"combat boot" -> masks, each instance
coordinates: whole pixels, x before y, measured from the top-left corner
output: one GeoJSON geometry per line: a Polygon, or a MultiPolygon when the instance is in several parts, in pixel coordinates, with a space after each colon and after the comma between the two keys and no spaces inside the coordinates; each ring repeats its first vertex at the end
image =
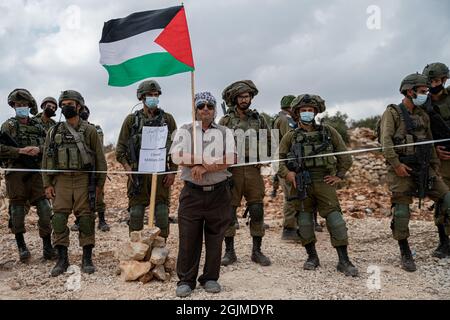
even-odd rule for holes
{"type": "Polygon", "coordinates": [[[446,235],[444,225],[440,224],[439,226],[438,224],[439,244],[437,248],[436,248],[432,254],[432,256],[441,259],[445,258],[450,255],[450,251],[449,236],[446,235]]]}
{"type": "Polygon", "coordinates": [[[281,240],[286,241],[300,241],[300,237],[299,236],[296,228],[292,228],[284,227],[282,233],[281,240]]]}
{"type": "Polygon", "coordinates": [[[52,277],[56,277],[66,272],[69,266],[68,253],[68,248],[64,246],[56,246],[56,247],[58,254],[58,260],[54,268],[52,269],[51,274],[52,277]]]}
{"type": "Polygon", "coordinates": [[[340,246],[336,248],[339,258],[339,262],[337,266],[337,271],[344,273],[346,276],[350,276],[354,277],[358,276],[358,269],[350,262],[347,251],[347,246],[340,246]]]}
{"type": "Polygon", "coordinates": [[[274,188],[271,193],[270,195],[272,199],[276,198],[277,194],[277,189],[274,188]]]}
{"type": "Polygon", "coordinates": [[[93,245],[88,245],[83,247],[83,251],[82,262],[81,271],[88,274],[91,274],[95,272],[95,266],[93,265],[92,258],[92,253],[93,245]]]}
{"type": "Polygon", "coordinates": [[[19,234],[15,234],[15,237],[17,245],[19,251],[19,255],[20,261],[24,263],[28,261],[31,256],[31,255],[26,245],[24,238],[24,234],[22,233],[17,233],[19,234]]]}
{"type": "Polygon", "coordinates": [[[416,266],[410,249],[409,244],[407,239],[403,239],[405,240],[400,240],[398,241],[401,253],[401,261],[402,267],[405,271],[412,272],[416,271],[416,266]]]}
{"type": "Polygon", "coordinates": [[[110,228],[105,219],[105,213],[103,212],[98,212],[98,220],[99,218],[98,225],[98,229],[104,232],[110,231],[110,228]]]}
{"type": "Polygon", "coordinates": [[[306,245],[305,248],[307,252],[308,256],[308,258],[303,267],[304,270],[315,270],[319,265],[320,267],[320,262],[317,253],[314,242],[313,242],[306,245]]]}
{"type": "Polygon", "coordinates": [[[57,257],[57,252],[53,247],[51,241],[51,236],[49,235],[47,236],[42,238],[43,244],[43,256],[45,260],[51,260],[57,257]]]}
{"type": "Polygon", "coordinates": [[[236,262],[237,261],[237,257],[235,253],[234,244],[234,237],[225,237],[225,253],[223,259],[222,257],[221,265],[223,266],[227,266],[232,264],[236,262]]]}
{"type": "Polygon", "coordinates": [[[262,237],[253,237],[253,245],[251,259],[252,261],[261,265],[262,266],[270,266],[271,262],[269,258],[264,255],[261,251],[262,237]]]}

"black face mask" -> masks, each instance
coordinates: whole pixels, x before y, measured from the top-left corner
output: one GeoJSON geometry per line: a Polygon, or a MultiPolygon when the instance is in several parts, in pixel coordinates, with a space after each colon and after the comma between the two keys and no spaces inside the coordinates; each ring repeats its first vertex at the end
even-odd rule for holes
{"type": "Polygon", "coordinates": [[[80,113],[80,118],[83,120],[87,121],[89,117],[89,113],[84,111],[80,113]]]}
{"type": "Polygon", "coordinates": [[[44,111],[45,115],[49,118],[54,117],[56,114],[54,110],[50,108],[46,108],[44,111]]]}
{"type": "Polygon", "coordinates": [[[63,106],[62,109],[62,114],[66,117],[64,118],[68,119],[72,118],[78,115],[78,113],[75,106],[63,106]]]}
{"type": "Polygon", "coordinates": [[[444,88],[443,84],[440,85],[436,87],[430,87],[429,91],[430,91],[431,94],[437,94],[441,92],[444,88]]]}

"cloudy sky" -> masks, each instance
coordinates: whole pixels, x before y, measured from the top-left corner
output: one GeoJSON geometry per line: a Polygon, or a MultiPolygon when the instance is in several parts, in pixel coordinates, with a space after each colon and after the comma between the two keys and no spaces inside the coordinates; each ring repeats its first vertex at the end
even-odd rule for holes
{"type": "MultiPolygon", "coordinates": [[[[184,0],[196,67],[196,91],[209,90],[219,99],[224,87],[237,80],[252,79],[261,91],[255,99],[253,107],[271,114],[277,112],[281,96],[288,94],[314,93],[323,96],[330,112],[342,111],[354,119],[380,114],[388,103],[399,102],[398,84],[405,75],[422,70],[427,63],[439,61],[450,64],[450,2],[445,0],[352,1],[240,0],[213,1],[209,0],[184,0]]],[[[157,0],[98,1],[0,0],[0,97],[3,101],[0,116],[1,123],[15,114],[7,104],[7,96],[14,88],[21,87],[29,89],[39,103],[46,96],[58,97],[63,89],[74,89],[81,92],[91,110],[91,121],[102,126],[106,134],[106,142],[115,143],[123,120],[137,102],[135,94],[137,84],[125,88],[107,87],[107,73],[99,63],[99,42],[104,21],[124,17],[132,13],[177,5],[181,2],[157,0]]],[[[190,76],[186,73],[158,79],[162,87],[161,106],[174,115],[179,125],[191,120],[190,76]]]]}

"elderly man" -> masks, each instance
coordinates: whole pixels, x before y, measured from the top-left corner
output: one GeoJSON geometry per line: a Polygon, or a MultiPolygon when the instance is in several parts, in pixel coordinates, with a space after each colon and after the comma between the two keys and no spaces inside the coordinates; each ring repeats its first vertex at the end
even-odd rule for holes
{"type": "Polygon", "coordinates": [[[171,153],[174,161],[182,166],[181,179],[186,183],[180,195],[180,199],[178,216],[179,220],[179,248],[177,270],[179,280],[176,292],[178,297],[188,297],[195,288],[202,248],[204,233],[206,253],[203,274],[198,280],[208,293],[217,293],[222,290],[218,282],[221,260],[222,242],[227,228],[232,221],[231,213],[231,201],[230,178],[231,174],[227,169],[229,165],[234,163],[234,140],[231,132],[229,142],[226,138],[227,129],[215,123],[216,109],[216,99],[208,92],[202,92],[195,95],[196,117],[197,121],[201,121],[201,126],[196,126],[197,135],[203,135],[202,146],[205,151],[214,149],[214,155],[201,157],[198,161],[198,154],[191,152],[193,124],[184,125],[177,133],[171,153]],[[214,139],[205,138],[213,135],[214,139]]]}

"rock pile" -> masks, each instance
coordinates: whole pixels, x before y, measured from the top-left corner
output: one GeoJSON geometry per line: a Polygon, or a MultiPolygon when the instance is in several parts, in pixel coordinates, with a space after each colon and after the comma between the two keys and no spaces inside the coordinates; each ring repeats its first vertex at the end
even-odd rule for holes
{"type": "Polygon", "coordinates": [[[174,258],[169,257],[169,249],[166,247],[165,238],[159,237],[160,229],[155,227],[150,229],[145,229],[139,232],[132,232],[130,235],[130,241],[119,247],[116,253],[116,257],[120,260],[118,273],[124,281],[139,281],[145,284],[153,280],[169,281],[172,273],[175,271],[176,262],[174,258]]]}

